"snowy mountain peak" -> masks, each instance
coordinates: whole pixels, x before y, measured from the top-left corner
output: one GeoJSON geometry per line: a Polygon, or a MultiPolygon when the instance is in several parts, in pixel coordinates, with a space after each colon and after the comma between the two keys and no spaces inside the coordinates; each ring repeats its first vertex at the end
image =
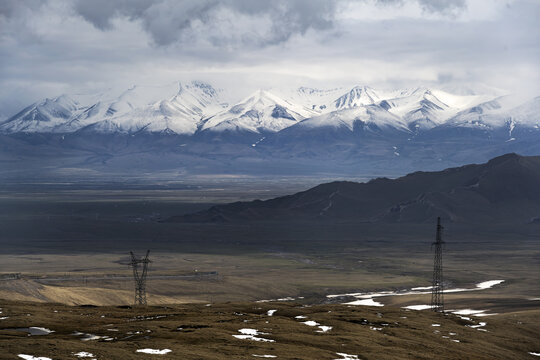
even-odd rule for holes
{"type": "Polygon", "coordinates": [[[299,87],[297,90],[298,93],[308,94],[309,95],[323,91],[323,90],[313,88],[309,87],[307,87],[301,86],[303,87],[299,87]]]}
{"type": "Polygon", "coordinates": [[[238,104],[234,106],[231,109],[235,108],[235,110],[238,106],[243,107],[253,107],[253,109],[261,109],[267,106],[271,106],[277,104],[286,103],[286,101],[269,92],[265,90],[259,89],[246,98],[238,104]]]}
{"type": "MultiPolygon", "coordinates": [[[[193,81],[183,85],[179,83],[177,92],[174,96],[164,99],[159,99],[156,101],[144,103],[137,101],[138,106],[134,107],[130,101],[124,101],[129,107],[125,107],[126,111],[115,115],[112,120],[116,127],[123,129],[124,132],[134,132],[142,130],[151,132],[167,134],[175,133],[178,134],[193,134],[197,129],[199,123],[203,117],[213,114],[223,109],[226,105],[221,102],[217,91],[210,85],[206,83],[198,81],[193,81]]],[[[106,126],[105,129],[111,128],[106,126]]]]}
{"type": "Polygon", "coordinates": [[[334,110],[333,104],[335,100],[343,94],[343,88],[322,89],[307,87],[300,87],[295,89],[272,89],[271,93],[296,104],[302,105],[302,106],[318,113],[322,113],[334,110]]]}
{"type": "Polygon", "coordinates": [[[202,130],[217,131],[245,131],[254,133],[275,132],[279,131],[301,120],[319,114],[314,111],[302,106],[283,99],[265,90],[257,90],[249,96],[229,109],[221,112],[205,120],[201,128],[202,130]]]}
{"type": "Polygon", "coordinates": [[[179,88],[178,95],[184,91],[193,91],[198,93],[203,94],[207,97],[219,97],[218,91],[211,85],[207,83],[200,81],[195,80],[183,85],[179,82],[179,88]]]}
{"type": "Polygon", "coordinates": [[[77,101],[66,95],[62,95],[55,98],[47,98],[39,102],[34,103],[5,121],[0,127],[0,131],[8,133],[23,132],[45,132],[52,131],[58,125],[63,123],[70,118],[76,113],[80,106],[77,101]]]}
{"type": "Polygon", "coordinates": [[[334,101],[334,105],[335,109],[342,109],[373,104],[381,100],[378,94],[372,89],[366,86],[354,86],[351,90],[334,101]]]}
{"type": "Polygon", "coordinates": [[[395,97],[381,101],[379,105],[401,118],[406,122],[411,130],[416,131],[423,129],[430,129],[440,124],[454,114],[459,111],[460,107],[458,106],[454,108],[450,106],[439,98],[439,95],[444,95],[447,93],[437,92],[425,87],[419,87],[412,89],[407,89],[393,94],[395,97]]]}
{"type": "Polygon", "coordinates": [[[407,133],[409,132],[408,126],[403,120],[389,112],[379,105],[371,104],[372,105],[359,106],[338,110],[302,121],[295,127],[308,129],[321,128],[326,128],[343,129],[352,132],[356,129],[360,129],[365,132],[374,132],[386,129],[407,133]]]}
{"type": "Polygon", "coordinates": [[[516,127],[532,129],[534,131],[540,131],[540,97],[536,97],[524,103],[520,103],[515,97],[509,96],[502,96],[493,100],[481,103],[473,107],[461,111],[446,122],[450,126],[464,128],[489,129],[502,128],[507,128],[509,132],[509,137],[512,138],[512,133],[516,127]]]}

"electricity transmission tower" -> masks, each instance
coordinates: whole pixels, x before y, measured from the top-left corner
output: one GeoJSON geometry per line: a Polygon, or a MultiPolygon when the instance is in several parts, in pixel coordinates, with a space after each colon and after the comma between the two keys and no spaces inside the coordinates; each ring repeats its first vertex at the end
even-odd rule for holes
{"type": "Polygon", "coordinates": [[[135,305],[147,305],[146,294],[146,277],[148,269],[148,264],[151,262],[148,258],[150,250],[147,250],[146,256],[143,258],[139,258],[135,256],[133,252],[130,252],[131,256],[131,261],[130,265],[133,269],[133,273],[135,282],[135,305]],[[141,271],[138,270],[142,267],[141,271]]]}
{"type": "Polygon", "coordinates": [[[437,312],[444,312],[443,285],[442,251],[444,243],[442,240],[442,233],[443,227],[441,224],[440,216],[437,219],[436,242],[432,243],[432,247],[435,246],[434,265],[432,287],[431,310],[437,312]]]}

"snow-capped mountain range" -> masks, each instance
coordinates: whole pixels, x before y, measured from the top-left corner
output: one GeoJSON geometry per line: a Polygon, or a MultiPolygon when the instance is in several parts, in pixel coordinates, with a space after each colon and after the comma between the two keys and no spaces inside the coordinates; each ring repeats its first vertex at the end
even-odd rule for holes
{"type": "Polygon", "coordinates": [[[8,133],[25,132],[56,133],[69,133],[81,130],[90,130],[107,133],[121,132],[126,133],[133,133],[142,131],[155,132],[165,131],[180,134],[191,134],[195,132],[200,119],[215,113],[226,107],[219,99],[219,92],[209,85],[201,82],[194,81],[188,84],[178,86],[178,84],[158,87],[140,87],[134,86],[122,92],[118,95],[107,91],[98,94],[84,95],[62,95],[54,98],[46,99],[30,105],[3,123],[0,131],[8,133]]]}
{"type": "Polygon", "coordinates": [[[527,155],[540,155],[540,96],[525,100],[486,87],[472,88],[465,86],[441,89],[423,87],[389,90],[360,86],[348,88],[316,89],[308,87],[258,90],[239,100],[230,95],[236,92],[218,89],[200,80],[159,86],[135,86],[123,91],[108,90],[94,94],[63,95],[35,102],[0,124],[0,176],[19,176],[24,168],[32,179],[45,173],[69,173],[82,171],[102,174],[117,173],[136,174],[164,171],[187,174],[310,175],[319,174],[402,174],[417,170],[435,170],[475,162],[484,162],[496,156],[511,152],[527,155]]]}
{"type": "Polygon", "coordinates": [[[518,126],[538,129],[540,124],[539,97],[520,104],[513,101],[512,96],[491,91],[484,94],[471,91],[462,91],[464,95],[436,89],[421,88],[392,90],[378,90],[365,86],[356,86],[350,89],[341,88],[326,90],[308,88],[259,90],[236,103],[228,104],[221,98],[226,90],[218,90],[205,82],[193,82],[156,87],[132,87],[119,94],[109,92],[87,95],[63,95],[34,103],[0,124],[0,132],[5,134],[16,133],[63,133],[84,132],[136,134],[142,132],[192,135],[202,132],[241,132],[265,134],[276,133],[293,126],[301,129],[323,127],[343,128],[353,132],[355,125],[367,125],[407,132],[412,134],[442,126],[446,126],[490,129],[504,127],[509,128],[518,126]]]}

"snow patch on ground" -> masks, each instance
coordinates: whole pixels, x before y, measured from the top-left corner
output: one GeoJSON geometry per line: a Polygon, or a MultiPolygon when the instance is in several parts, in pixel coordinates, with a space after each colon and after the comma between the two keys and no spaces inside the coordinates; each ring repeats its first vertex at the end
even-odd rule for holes
{"type": "Polygon", "coordinates": [[[372,298],[367,298],[369,299],[358,300],[346,303],[344,304],[349,305],[353,305],[372,306],[380,306],[378,307],[384,306],[382,303],[374,301],[372,298]]]}
{"type": "MultiPolygon", "coordinates": [[[[272,299],[268,299],[255,301],[259,303],[264,303],[278,301],[293,301],[296,299],[292,297],[284,297],[286,298],[272,299]]],[[[298,299],[303,299],[303,297],[298,297],[298,299]]]]}
{"type": "Polygon", "coordinates": [[[411,288],[412,291],[430,290],[434,287],[432,286],[427,286],[425,287],[419,287],[411,288]]]}
{"type": "Polygon", "coordinates": [[[336,359],[333,360],[359,360],[358,355],[352,355],[344,353],[335,353],[341,357],[342,358],[336,359]]]}
{"type": "Polygon", "coordinates": [[[73,333],[70,335],[75,336],[82,336],[81,339],[83,341],[90,341],[102,339],[106,341],[110,341],[114,340],[114,338],[106,336],[100,336],[92,334],[86,333],[82,333],[77,331],[73,333]]]}
{"type": "Polygon", "coordinates": [[[506,280],[489,280],[491,281],[487,281],[476,284],[476,287],[482,289],[488,289],[496,285],[500,284],[506,280]]]}
{"type": "Polygon", "coordinates": [[[253,354],[251,355],[255,357],[268,358],[277,358],[277,356],[273,355],[259,355],[253,354]]]}
{"type": "MultiPolygon", "coordinates": [[[[320,329],[315,332],[319,333],[325,333],[331,330],[333,326],[329,326],[321,325],[315,321],[309,320],[308,321],[300,322],[308,326],[314,327],[316,326],[320,329]]],[[[294,318],[299,319],[304,319],[307,317],[305,316],[297,316],[294,318]]]]}
{"type": "Polygon", "coordinates": [[[18,357],[19,357],[26,360],[52,360],[51,358],[45,357],[37,357],[30,355],[23,354],[19,354],[18,357]]]}
{"type": "Polygon", "coordinates": [[[244,328],[237,331],[241,333],[241,335],[231,335],[234,337],[238,339],[245,340],[249,340],[265,342],[274,342],[274,340],[260,337],[257,336],[260,335],[268,335],[268,333],[260,332],[258,330],[254,329],[246,328],[244,328]]]}
{"type": "Polygon", "coordinates": [[[447,310],[447,311],[457,315],[473,315],[478,316],[486,311],[487,310],[481,310],[467,309],[464,309],[460,310],[447,310]]]}
{"type": "Polygon", "coordinates": [[[268,310],[267,313],[268,316],[273,316],[273,314],[278,310],[268,310]]]}
{"type": "Polygon", "coordinates": [[[80,358],[84,358],[88,357],[93,358],[96,356],[91,353],[82,351],[78,353],[75,353],[74,356],[76,356],[80,358]]]}
{"type": "Polygon", "coordinates": [[[487,330],[482,327],[484,327],[488,324],[485,322],[479,322],[479,324],[475,325],[465,325],[468,327],[481,331],[487,332],[489,330],[487,330]]]}
{"type": "Polygon", "coordinates": [[[488,324],[485,322],[481,322],[477,325],[465,325],[472,328],[478,328],[483,327],[488,324]]]}
{"type": "Polygon", "coordinates": [[[46,328],[40,327],[30,327],[26,328],[17,328],[13,330],[27,332],[29,336],[37,336],[46,335],[55,332],[51,330],[46,328]]]}
{"type": "Polygon", "coordinates": [[[326,326],[322,325],[317,327],[321,330],[317,330],[316,332],[320,333],[324,333],[329,331],[333,328],[330,326],[326,326]]]}
{"type": "Polygon", "coordinates": [[[423,305],[411,305],[403,307],[403,308],[413,310],[423,310],[430,309],[431,307],[430,305],[426,305],[422,304],[423,305]]]}
{"type": "Polygon", "coordinates": [[[163,350],[155,349],[146,348],[144,349],[139,349],[135,351],[137,352],[149,354],[153,354],[162,355],[172,352],[172,350],[168,349],[161,349],[163,350]]]}
{"type": "Polygon", "coordinates": [[[80,339],[83,341],[89,341],[101,339],[101,336],[99,336],[91,334],[84,334],[82,338],[80,339]]]}
{"type": "MultiPolygon", "coordinates": [[[[353,305],[380,306],[384,306],[384,305],[373,300],[373,298],[378,297],[413,295],[430,294],[433,287],[430,286],[426,287],[416,287],[408,290],[394,291],[386,291],[375,293],[358,293],[336,294],[327,295],[327,298],[345,297],[345,296],[357,298],[359,300],[346,303],[344,304],[353,305]]],[[[464,288],[444,289],[443,293],[450,293],[474,291],[489,289],[504,282],[506,280],[490,280],[475,284],[475,288],[464,288]]],[[[422,309],[413,309],[416,310],[424,310],[422,309]]]]}

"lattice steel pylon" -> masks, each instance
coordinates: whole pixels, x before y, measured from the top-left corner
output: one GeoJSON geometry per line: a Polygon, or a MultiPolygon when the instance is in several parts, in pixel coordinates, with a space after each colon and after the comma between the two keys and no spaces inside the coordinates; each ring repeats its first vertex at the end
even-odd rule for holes
{"type": "Polygon", "coordinates": [[[131,256],[131,261],[130,265],[133,269],[133,273],[135,282],[135,299],[134,301],[135,305],[147,305],[146,292],[146,279],[148,268],[148,264],[151,262],[148,258],[150,250],[147,250],[146,256],[143,258],[139,258],[135,256],[133,252],[130,252],[131,256]],[[140,267],[142,267],[141,271],[139,272],[140,267]]]}
{"type": "Polygon", "coordinates": [[[431,245],[435,247],[434,264],[432,286],[431,310],[437,312],[444,312],[443,285],[443,272],[442,255],[443,245],[445,244],[442,240],[442,232],[443,228],[440,217],[438,217],[437,220],[436,241],[431,245]]]}

